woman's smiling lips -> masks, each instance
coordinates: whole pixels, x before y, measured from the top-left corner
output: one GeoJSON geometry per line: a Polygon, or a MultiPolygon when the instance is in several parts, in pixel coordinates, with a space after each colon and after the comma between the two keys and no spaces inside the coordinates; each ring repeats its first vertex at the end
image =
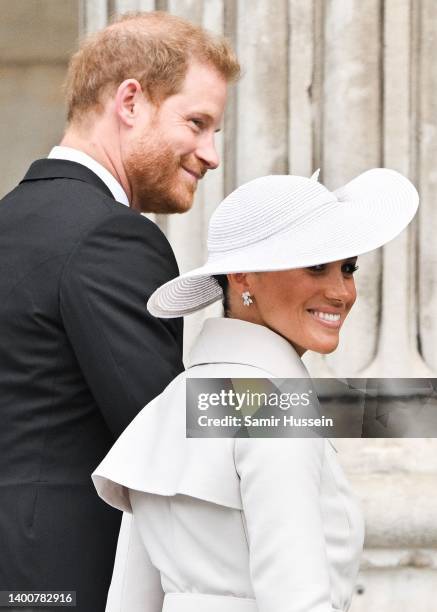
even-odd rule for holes
{"type": "Polygon", "coordinates": [[[314,320],[324,326],[333,329],[339,329],[342,324],[342,319],[341,315],[338,311],[329,311],[326,309],[308,309],[308,311],[314,320]]]}

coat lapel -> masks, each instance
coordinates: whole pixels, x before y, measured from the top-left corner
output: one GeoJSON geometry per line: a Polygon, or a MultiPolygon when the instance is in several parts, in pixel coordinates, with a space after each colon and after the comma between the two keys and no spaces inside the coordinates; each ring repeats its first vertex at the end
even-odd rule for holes
{"type": "Polygon", "coordinates": [[[309,374],[300,358],[289,342],[279,335],[266,327],[240,320],[227,318],[210,318],[205,321],[203,328],[196,341],[187,364],[188,368],[203,364],[222,363],[230,363],[253,366],[269,373],[276,378],[308,378],[309,374]]]}

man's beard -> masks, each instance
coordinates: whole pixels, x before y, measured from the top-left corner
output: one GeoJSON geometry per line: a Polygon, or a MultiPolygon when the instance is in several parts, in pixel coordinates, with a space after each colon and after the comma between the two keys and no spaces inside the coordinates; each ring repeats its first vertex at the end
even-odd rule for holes
{"type": "Polygon", "coordinates": [[[130,155],[125,163],[125,168],[132,190],[132,206],[142,212],[170,214],[175,213],[182,213],[188,211],[192,205],[198,181],[192,181],[183,177],[182,165],[190,169],[194,166],[190,155],[184,156],[176,156],[167,143],[163,143],[159,146],[146,141],[141,143],[130,155]]]}

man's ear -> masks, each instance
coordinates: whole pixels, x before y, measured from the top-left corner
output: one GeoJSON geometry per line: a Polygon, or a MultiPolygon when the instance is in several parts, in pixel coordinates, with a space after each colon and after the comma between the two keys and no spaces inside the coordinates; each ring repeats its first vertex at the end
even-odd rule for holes
{"type": "Polygon", "coordinates": [[[120,84],[115,95],[115,110],[118,117],[122,123],[129,127],[133,126],[139,115],[141,110],[141,106],[145,101],[140,83],[135,79],[127,79],[120,84]]]}

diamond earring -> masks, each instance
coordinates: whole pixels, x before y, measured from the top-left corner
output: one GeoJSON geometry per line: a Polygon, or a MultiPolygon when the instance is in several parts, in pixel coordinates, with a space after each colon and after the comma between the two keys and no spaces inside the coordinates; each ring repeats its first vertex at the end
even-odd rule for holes
{"type": "Polygon", "coordinates": [[[249,291],[246,291],[241,294],[242,296],[243,304],[246,306],[250,306],[253,302],[251,295],[249,291]]]}

